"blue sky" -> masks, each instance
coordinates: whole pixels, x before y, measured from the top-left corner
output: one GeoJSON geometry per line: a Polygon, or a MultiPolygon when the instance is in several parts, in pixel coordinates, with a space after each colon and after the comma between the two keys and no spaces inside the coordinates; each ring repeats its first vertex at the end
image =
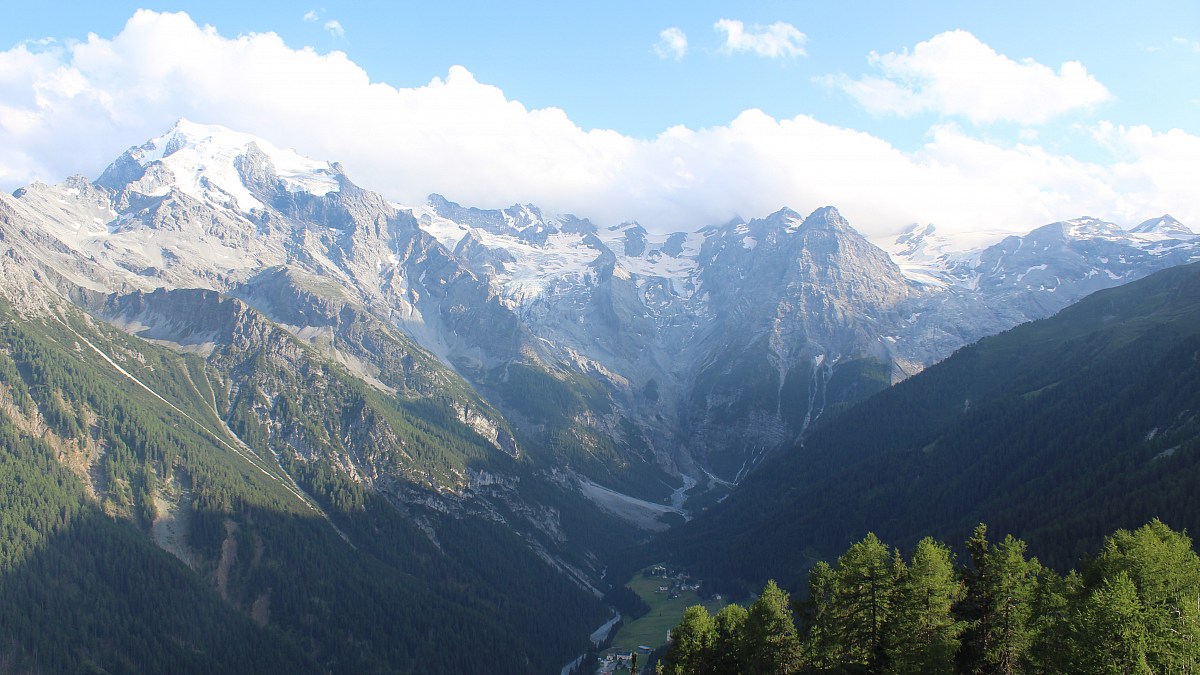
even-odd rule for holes
{"type": "Polygon", "coordinates": [[[7,189],[34,179],[55,181],[76,172],[94,177],[119,150],[163,132],[178,116],[239,128],[324,159],[341,159],[355,180],[403,202],[433,191],[485,207],[526,200],[604,220],[638,219],[653,228],[692,229],[736,213],[751,218],[788,203],[799,211],[834,202],[860,227],[880,236],[916,221],[954,229],[1023,229],[1085,212],[1127,224],[1168,211],[1200,230],[1200,198],[1190,189],[1200,178],[1200,2],[714,2],[691,0],[642,3],[440,3],[44,2],[7,15],[0,27],[0,141],[0,183],[7,189]],[[286,90],[274,89],[273,72],[296,76],[286,90]]]}

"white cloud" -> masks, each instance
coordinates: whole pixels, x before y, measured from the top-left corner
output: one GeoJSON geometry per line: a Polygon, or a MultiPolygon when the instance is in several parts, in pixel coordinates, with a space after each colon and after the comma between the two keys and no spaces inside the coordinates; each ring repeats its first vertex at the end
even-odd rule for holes
{"type": "Polygon", "coordinates": [[[779,22],[774,23],[769,26],[754,25],[748,30],[741,20],[721,19],[714,24],[714,29],[725,34],[724,43],[720,50],[726,53],[751,52],[760,56],[771,58],[788,58],[802,56],[806,54],[803,46],[807,39],[806,35],[790,24],[779,22]]]}
{"type": "Polygon", "coordinates": [[[420,203],[433,191],[460,202],[490,208],[531,201],[552,212],[573,212],[605,224],[635,218],[654,230],[692,229],[737,215],[761,216],[787,205],[803,212],[829,203],[838,206],[861,232],[881,237],[914,222],[932,222],[947,231],[963,228],[1026,230],[1041,223],[1086,214],[1132,223],[1168,211],[1190,226],[1200,226],[1200,198],[1193,181],[1200,172],[1200,138],[1176,130],[1158,134],[1144,127],[1096,126],[1093,142],[1114,158],[1109,163],[1086,163],[1028,144],[1005,147],[977,139],[953,125],[936,128],[920,150],[907,154],[874,136],[802,116],[780,120],[750,109],[726,125],[696,130],[676,126],[650,139],[634,139],[609,130],[582,130],[557,108],[531,110],[459,67],[419,88],[399,88],[375,82],[343,53],[290,48],[274,33],[225,38],[211,27],[197,27],[187,15],[138,11],[118,36],[34,51],[22,45],[0,52],[0,184],[10,190],[36,179],[57,181],[74,172],[95,176],[125,149],[167,130],[179,116],[253,133],[316,158],[341,161],[354,181],[402,203],[420,203]]]}
{"type": "Polygon", "coordinates": [[[321,14],[325,11],[313,9],[305,13],[302,18],[305,22],[314,23],[321,23],[324,29],[335,37],[344,37],[345,33],[344,27],[338,20],[334,19],[327,20],[323,22],[321,20],[321,14]]]}
{"type": "Polygon", "coordinates": [[[688,43],[686,35],[682,30],[676,27],[670,27],[660,31],[659,40],[653,47],[654,52],[661,58],[679,61],[685,56],[688,48],[688,43]]]}
{"type": "Polygon", "coordinates": [[[882,72],[882,76],[824,78],[826,82],[844,90],[871,112],[906,116],[927,111],[965,118],[975,123],[1006,121],[1024,124],[1040,124],[1072,110],[1091,108],[1112,98],[1108,90],[1077,61],[1063,62],[1058,71],[1029,59],[1018,62],[998,53],[968,32],[959,30],[942,33],[916,46],[911,52],[871,54],[869,62],[882,72]]]}
{"type": "Polygon", "coordinates": [[[1192,40],[1176,36],[1172,38],[1172,42],[1177,45],[1179,45],[1195,53],[1200,54],[1200,41],[1192,40]]]}

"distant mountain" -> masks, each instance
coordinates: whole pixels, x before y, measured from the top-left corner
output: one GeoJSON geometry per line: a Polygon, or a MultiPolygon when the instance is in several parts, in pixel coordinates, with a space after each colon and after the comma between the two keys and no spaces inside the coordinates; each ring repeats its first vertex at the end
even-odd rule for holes
{"type": "Polygon", "coordinates": [[[1030,319],[1043,317],[1095,291],[1145,276],[1150,271],[1197,260],[1195,237],[1190,230],[1168,215],[1142,223],[1129,231],[1112,223],[1088,217],[1044,225],[1023,236],[1007,236],[997,243],[981,248],[960,249],[955,241],[942,236],[931,226],[912,228],[896,240],[892,253],[906,271],[930,282],[966,288],[992,303],[1004,302],[1027,314],[1030,319]]]}
{"type": "Polygon", "coordinates": [[[0,196],[0,295],[19,334],[3,348],[18,354],[21,340],[39,343],[42,356],[14,362],[2,383],[17,394],[0,412],[18,430],[62,426],[58,434],[87,452],[40,448],[37,461],[69,466],[74,498],[125,528],[121,536],[148,536],[186,565],[199,587],[262,624],[285,648],[302,645],[304,663],[339,671],[367,668],[372,662],[421,659],[421,671],[479,670],[478,664],[444,656],[505,652],[489,672],[555,668],[583,649],[588,633],[604,620],[605,574],[625,547],[691,517],[852,405],[923,370],[972,341],[1045,316],[1096,290],[1197,258],[1200,241],[1168,217],[1123,232],[1113,225],[1080,218],[987,246],[966,247],[924,227],[905,234],[889,254],[857,233],[833,206],[658,234],[637,223],[601,225],[527,204],[501,209],[470,208],[432,194],[425,205],[403,206],[354,184],[339,164],[306,158],[242,132],[181,120],[165,134],[125,151],[95,181],[77,177],[0,196]],[[337,625],[346,603],[387,603],[370,624],[337,625]],[[205,428],[156,453],[153,442],[170,425],[205,428]],[[178,520],[178,535],[154,537],[160,513],[193,513],[178,520]],[[287,613],[268,609],[285,587],[299,598],[287,613]],[[102,394],[79,389],[75,377],[103,382],[102,394]],[[110,407],[124,385],[142,398],[110,407]]]}
{"type": "Polygon", "coordinates": [[[1186,240],[1196,236],[1192,230],[1168,214],[1161,217],[1145,221],[1134,227],[1129,231],[1135,234],[1166,239],[1186,240]]]}
{"type": "MultiPolygon", "coordinates": [[[[92,185],[77,177],[58,187],[35,185],[19,191],[10,206],[38,226],[23,254],[64,287],[119,293],[160,288],[204,288],[237,296],[311,342],[331,324],[296,315],[290,306],[303,296],[392,326],[469,382],[515,429],[514,441],[556,466],[567,465],[581,481],[658,503],[697,480],[712,488],[741,479],[762,457],[802,436],[814,421],[935,363],[963,344],[1053,312],[1090,293],[1197,257],[1197,243],[1169,216],[1128,231],[1091,219],[1055,223],[982,249],[955,251],[929,227],[900,238],[890,256],[859,235],[833,208],[819,209],[807,218],[786,208],[765,218],[661,236],[634,223],[602,228],[573,215],[547,215],[531,204],[491,210],[461,206],[435,194],[421,207],[401,207],[354,185],[338,165],[308,159],[246,134],[182,120],[166,134],[125,152],[92,185]],[[529,377],[571,390],[554,410],[530,408],[529,377]],[[560,436],[583,436],[591,450],[576,452],[560,436]],[[580,402],[604,399],[602,406],[583,415],[580,402]]],[[[353,357],[368,370],[381,367],[365,348],[353,357]]]]}
{"type": "MultiPolygon", "coordinates": [[[[76,501],[169,550],[178,562],[131,553],[125,564],[153,575],[194,573],[197,583],[179,603],[226,604],[268,627],[283,649],[323,671],[362,672],[384,663],[417,664],[425,672],[516,671],[556,669],[587,646],[587,634],[607,617],[597,586],[603,563],[594,555],[630,538],[625,528],[585,498],[560,466],[542,459],[547,450],[518,440],[508,421],[456,372],[386,317],[384,301],[412,321],[423,312],[442,317],[463,336],[480,320],[492,336],[510,314],[440,246],[378,197],[360,190],[334,170],[309,184],[274,168],[272,156],[249,143],[237,153],[215,141],[226,132],[180,125],[169,138],[126,153],[95,185],[76,178],[59,187],[33,186],[0,201],[4,245],[3,290],[13,305],[4,351],[13,361],[2,382],[14,397],[2,416],[18,429],[50,429],[62,439],[28,461],[70,463],[76,501]],[[240,171],[254,206],[229,183],[186,172],[197,165],[218,170],[222,161],[240,171]],[[148,152],[162,144],[162,159],[148,152]]],[[[170,643],[174,636],[199,644],[216,633],[202,624],[186,635],[164,631],[75,634],[83,650],[60,664],[68,670],[92,657],[107,669],[139,639],[162,670],[187,669],[170,643]],[[87,641],[105,634],[105,650],[87,641]]],[[[40,644],[35,621],[28,632],[6,634],[27,652],[40,644]]],[[[112,577],[90,580],[88,587],[124,603],[112,577]]],[[[50,585],[44,598],[50,608],[79,601],[50,585]]],[[[27,514],[31,523],[50,519],[60,503],[27,514]]],[[[522,365],[529,378],[545,372],[535,357],[522,365]]],[[[21,613],[52,623],[59,618],[21,606],[21,613]]],[[[221,660],[197,656],[196,668],[217,668],[221,660]]],[[[131,609],[129,623],[152,619],[131,609]]],[[[29,583],[45,583],[33,567],[29,583]]]]}
{"type": "Polygon", "coordinates": [[[807,218],[786,208],[765,218],[705,227],[692,233],[653,234],[634,222],[602,229],[573,216],[548,216],[529,204],[491,211],[465,208],[434,194],[427,205],[411,209],[418,222],[490,284],[535,336],[561,360],[604,378],[618,406],[643,428],[657,450],[689,478],[715,487],[739,480],[765,456],[803,436],[811,423],[929,366],[964,345],[1032,319],[1043,318],[1089,294],[1200,257],[1200,244],[1164,216],[1159,230],[1125,231],[1112,224],[1086,218],[1043,226],[1027,235],[973,248],[926,227],[911,229],[886,253],[862,237],[832,208],[819,209],[807,218]],[[656,393],[653,402],[642,395],[648,386],[656,393]]]}
{"type": "Polygon", "coordinates": [[[906,547],[927,535],[960,540],[979,522],[1026,539],[1043,560],[1066,569],[1098,544],[1105,531],[1160,518],[1177,528],[1200,529],[1200,511],[1194,508],[1193,486],[1200,477],[1200,431],[1195,414],[1200,405],[1200,266],[1188,265],[1165,270],[1143,280],[1096,293],[1050,318],[1026,324],[962,349],[944,361],[858,405],[812,433],[801,446],[782,453],[746,478],[726,501],[660,538],[645,558],[686,565],[693,573],[734,587],[753,588],[767,578],[786,579],[795,586],[814,561],[831,558],[870,531],[906,547]]]}

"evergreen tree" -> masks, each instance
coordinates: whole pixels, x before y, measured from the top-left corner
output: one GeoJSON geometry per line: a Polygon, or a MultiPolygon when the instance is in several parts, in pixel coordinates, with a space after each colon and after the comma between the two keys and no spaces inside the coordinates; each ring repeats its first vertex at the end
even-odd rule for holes
{"type": "Polygon", "coordinates": [[[801,606],[802,639],[798,643],[786,594],[771,581],[749,611],[732,604],[711,619],[700,607],[692,608],[673,632],[672,663],[689,665],[665,672],[716,673],[868,672],[881,673],[1101,673],[1105,674],[1194,673],[1200,664],[1200,560],[1188,537],[1155,520],[1133,532],[1119,530],[1107,539],[1102,551],[1087,565],[1083,576],[1073,571],[1063,576],[1026,556],[1026,543],[1009,535],[996,545],[988,542],[986,525],[978,525],[966,546],[973,564],[956,572],[950,549],[929,537],[918,542],[909,565],[872,535],[850,547],[835,566],[819,561],[809,574],[809,597],[801,606]],[[709,656],[686,660],[678,654],[705,654],[709,656]]]}
{"type": "Polygon", "coordinates": [[[664,660],[663,672],[667,675],[708,675],[716,673],[713,662],[716,634],[716,623],[703,605],[694,605],[686,609],[680,623],[670,631],[670,648],[664,660]]]}
{"type": "Polygon", "coordinates": [[[1136,616],[1129,607],[1115,605],[1118,601],[1127,602],[1127,587],[1119,580],[1123,574],[1135,587],[1142,610],[1136,614],[1144,617],[1146,661],[1154,672],[1195,672],[1200,663],[1200,559],[1192,549],[1190,538],[1185,534],[1175,532],[1156,519],[1133,532],[1119,530],[1107,539],[1101,552],[1089,570],[1088,579],[1093,596],[1103,591],[1105,596],[1093,602],[1130,616],[1136,616]]]}
{"type": "Polygon", "coordinates": [[[1067,672],[1073,669],[1072,652],[1064,647],[1072,642],[1072,618],[1082,593],[1082,578],[1074,570],[1063,576],[1046,567],[1042,567],[1038,577],[1033,605],[1032,627],[1034,636],[1029,655],[1032,672],[1067,672]]]}
{"type": "Polygon", "coordinates": [[[801,650],[788,594],[780,589],[772,579],[767,584],[759,598],[749,608],[745,623],[745,668],[743,672],[747,675],[782,675],[798,672],[801,664],[801,650]]]}
{"type": "Polygon", "coordinates": [[[744,635],[748,612],[744,607],[736,604],[729,604],[720,610],[714,618],[715,636],[713,647],[713,673],[735,673],[742,672],[745,661],[744,635]]]}
{"type": "Polygon", "coordinates": [[[986,651],[988,634],[983,625],[987,610],[991,603],[982,582],[983,572],[987,564],[989,548],[986,524],[979,523],[965,545],[971,559],[971,564],[961,570],[965,588],[964,598],[954,608],[955,613],[965,624],[959,651],[955,658],[959,672],[970,673],[982,672],[983,653],[986,651]]]}
{"type": "Polygon", "coordinates": [[[837,664],[841,666],[866,666],[870,672],[882,672],[887,662],[887,625],[892,616],[900,578],[905,575],[905,567],[897,552],[893,551],[872,533],[861,541],[851,546],[838,561],[834,571],[831,598],[831,611],[827,613],[829,625],[828,630],[840,647],[837,664]]]}
{"type": "Polygon", "coordinates": [[[840,662],[842,649],[834,623],[835,607],[833,603],[833,591],[835,584],[835,572],[826,561],[818,561],[810,571],[809,578],[808,598],[801,605],[802,648],[807,665],[818,670],[830,669],[840,662]]]}
{"type": "Polygon", "coordinates": [[[963,582],[956,575],[952,553],[946,546],[927,537],[918,543],[909,566],[901,581],[895,604],[895,612],[889,627],[891,671],[897,673],[954,673],[954,659],[959,647],[959,636],[964,626],[952,613],[952,606],[964,596],[963,582]]]}
{"type": "Polygon", "coordinates": [[[974,569],[966,573],[968,592],[961,608],[961,615],[968,622],[958,659],[960,670],[971,673],[998,673],[1009,675],[1026,671],[1030,664],[1030,653],[1035,631],[1031,623],[1038,578],[1042,568],[1036,559],[1025,559],[1026,543],[1009,535],[997,545],[988,545],[986,526],[980,524],[966,544],[974,569]]]}
{"type": "Polygon", "coordinates": [[[1073,623],[1072,667],[1081,672],[1120,675],[1147,674],[1152,672],[1147,656],[1148,635],[1145,610],[1139,598],[1135,584],[1126,572],[1121,571],[1115,577],[1107,579],[1083,602],[1073,623]]]}

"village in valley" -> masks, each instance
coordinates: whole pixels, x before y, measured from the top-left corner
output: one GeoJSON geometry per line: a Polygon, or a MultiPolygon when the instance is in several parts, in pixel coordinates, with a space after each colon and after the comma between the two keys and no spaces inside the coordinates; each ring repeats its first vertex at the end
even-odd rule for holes
{"type": "Polygon", "coordinates": [[[684,572],[661,565],[655,565],[641,571],[627,585],[651,608],[643,616],[624,622],[612,640],[610,648],[598,653],[596,675],[615,675],[642,670],[662,654],[654,654],[667,645],[671,628],[677,624],[687,607],[701,603],[713,614],[726,604],[719,594],[705,599],[700,595],[701,583],[692,579],[684,572]]]}

